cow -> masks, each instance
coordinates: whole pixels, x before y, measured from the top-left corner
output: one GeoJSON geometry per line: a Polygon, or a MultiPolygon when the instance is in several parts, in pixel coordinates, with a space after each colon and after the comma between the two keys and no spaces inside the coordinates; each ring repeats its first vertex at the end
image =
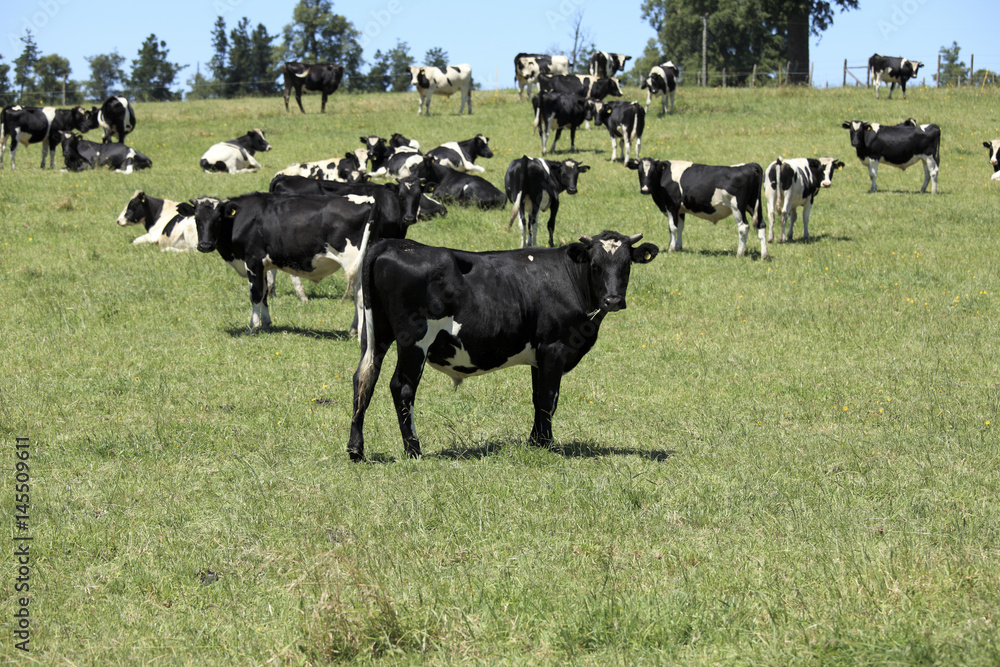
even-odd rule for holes
{"type": "MultiPolygon", "coordinates": [[[[430,184],[435,197],[445,201],[454,202],[462,206],[475,206],[482,209],[504,208],[507,200],[503,193],[491,183],[478,175],[456,171],[439,163],[432,155],[425,155],[422,164],[414,171],[430,184]]],[[[424,210],[423,202],[420,210],[424,210]]]]}
{"type": "Polygon", "coordinates": [[[820,189],[830,187],[834,171],[845,167],[844,163],[838,159],[830,157],[816,158],[800,158],[786,159],[779,157],[764,170],[764,193],[768,210],[768,242],[774,242],[774,228],[775,212],[779,212],[782,220],[779,242],[790,241],[793,236],[793,229],[796,218],[796,208],[803,207],[803,239],[809,240],[808,224],[811,208],[820,189]]]}
{"type": "Polygon", "coordinates": [[[621,142],[623,146],[623,163],[627,163],[630,158],[630,148],[634,143],[636,158],[638,158],[641,150],[641,140],[644,129],[645,117],[645,109],[637,102],[591,102],[594,112],[595,123],[606,127],[610,134],[613,151],[611,161],[617,161],[617,143],[621,142]]]}
{"type": "Polygon", "coordinates": [[[477,157],[492,158],[493,154],[488,144],[489,138],[482,134],[478,134],[474,137],[460,142],[447,142],[431,150],[427,154],[432,156],[442,164],[457,171],[482,173],[486,170],[478,165],[474,164],[477,157]]]}
{"type": "Polygon", "coordinates": [[[302,176],[307,178],[345,182],[359,182],[363,179],[366,169],[367,153],[365,149],[359,149],[354,152],[346,152],[343,158],[333,158],[318,161],[294,164],[277,173],[276,175],[302,176]]]}
{"type": "Polygon", "coordinates": [[[44,169],[47,153],[49,156],[50,168],[54,168],[56,149],[62,142],[61,132],[74,130],[84,133],[98,126],[94,114],[80,107],[69,109],[26,107],[12,105],[4,107],[0,113],[0,169],[2,169],[6,142],[10,137],[11,168],[16,170],[15,157],[18,146],[34,143],[42,143],[41,169],[44,169]]]}
{"type": "Polygon", "coordinates": [[[619,71],[624,71],[626,63],[632,57],[624,54],[616,54],[599,51],[596,51],[591,57],[589,64],[589,71],[591,75],[599,78],[612,77],[619,71]]]}
{"type": "Polygon", "coordinates": [[[575,134],[578,127],[592,118],[593,108],[589,99],[570,93],[548,92],[540,92],[532,98],[534,113],[533,127],[537,130],[540,138],[542,155],[546,155],[548,138],[554,124],[556,131],[551,148],[553,152],[564,128],[569,128],[571,141],[570,152],[575,152],[575,134]]]}
{"type": "Polygon", "coordinates": [[[410,175],[411,171],[422,162],[423,156],[420,151],[408,145],[400,145],[396,147],[390,147],[383,138],[373,135],[360,137],[360,141],[367,147],[367,158],[371,163],[370,176],[401,179],[410,175]]]}
{"type": "Polygon", "coordinates": [[[134,130],[136,123],[136,117],[133,107],[127,98],[119,96],[111,96],[105,100],[100,109],[93,107],[90,113],[96,118],[98,126],[104,131],[102,142],[107,143],[111,142],[117,134],[117,143],[124,143],[125,136],[134,130]]]}
{"type": "Polygon", "coordinates": [[[515,79],[518,89],[519,101],[524,100],[522,95],[526,87],[529,100],[538,77],[540,74],[569,75],[569,57],[562,55],[553,56],[542,54],[519,53],[514,59],[515,79]]]}
{"type": "Polygon", "coordinates": [[[200,162],[201,167],[206,173],[215,172],[243,173],[255,171],[262,167],[253,156],[258,151],[263,152],[270,151],[272,147],[267,141],[262,130],[255,128],[244,135],[232,140],[212,145],[202,156],[200,162]]]}
{"type": "Polygon", "coordinates": [[[757,231],[761,246],[761,259],[767,259],[766,230],[761,213],[761,190],[763,171],[759,164],[752,163],[729,166],[715,166],[676,160],[662,161],[649,158],[629,161],[626,166],[637,171],[641,195],[652,195],[654,202],[668,220],[670,235],[669,251],[682,251],[682,236],[686,212],[715,223],[731,215],[737,222],[738,240],[737,257],[745,254],[748,231],[752,225],[757,231]]]}
{"type": "Polygon", "coordinates": [[[903,170],[919,162],[923,162],[925,179],[920,191],[924,193],[929,182],[932,186],[931,193],[936,195],[940,160],[940,128],[934,124],[914,125],[908,121],[896,126],[888,126],[856,120],[843,122],[842,127],[850,131],[851,145],[855,148],[858,159],[868,166],[871,182],[870,193],[876,192],[876,181],[879,163],[883,162],[903,170]]]}
{"type": "Polygon", "coordinates": [[[554,245],[553,235],[556,215],[559,208],[559,193],[564,191],[570,195],[577,194],[578,175],[589,170],[589,166],[572,160],[554,161],[523,156],[511,162],[505,175],[505,196],[513,204],[513,211],[508,224],[508,230],[515,219],[519,221],[523,248],[536,245],[539,212],[549,210],[548,225],[549,247],[554,245]],[[531,212],[526,214],[528,207],[531,212]]]}
{"type": "Polygon", "coordinates": [[[162,251],[182,252],[195,250],[198,240],[193,217],[184,215],[179,211],[180,202],[149,196],[141,190],[137,188],[115,222],[120,226],[142,225],[146,233],[134,239],[132,243],[136,245],[147,243],[158,245],[162,251]]]}
{"type": "Polygon", "coordinates": [[[409,139],[399,133],[393,133],[390,137],[388,144],[389,148],[410,148],[420,153],[421,147],[418,141],[409,139]]]}
{"type": "Polygon", "coordinates": [[[579,236],[579,242],[552,249],[526,249],[478,253],[422,245],[411,241],[385,240],[373,245],[363,263],[357,310],[361,321],[360,360],[353,381],[354,393],[352,422],[347,448],[351,461],[364,461],[364,420],[387,350],[396,342],[397,362],[390,384],[406,455],[420,457],[422,448],[414,430],[414,399],[425,365],[447,374],[457,384],[464,379],[515,365],[531,365],[534,422],[528,440],[535,445],[550,446],[553,441],[552,420],[557,407],[561,377],[572,370],[593,347],[606,314],[626,309],[631,264],[647,264],[655,258],[659,249],[651,243],[638,244],[643,234],[628,236],[606,230],[593,237],[579,236]]]}
{"type": "Polygon", "coordinates": [[[368,183],[358,183],[352,184],[312,179],[299,176],[277,175],[270,183],[269,192],[273,194],[308,194],[341,196],[352,195],[373,197],[378,210],[375,222],[377,226],[385,226],[402,224],[408,227],[416,222],[422,198],[421,181],[416,175],[395,183],[380,184],[368,183]]]}
{"type": "Polygon", "coordinates": [[[593,99],[602,100],[607,96],[622,97],[623,93],[617,79],[605,77],[601,78],[588,75],[539,75],[538,80],[540,92],[554,92],[571,93],[583,97],[588,97],[593,99]]]}
{"type": "Polygon", "coordinates": [[[871,79],[875,88],[875,96],[878,100],[880,85],[883,80],[890,84],[889,100],[891,99],[896,83],[900,85],[902,91],[903,99],[906,99],[906,84],[909,79],[917,77],[919,70],[923,63],[900,57],[890,57],[882,56],[876,53],[869,60],[868,65],[871,79]]]}
{"type": "Polygon", "coordinates": [[[129,174],[135,171],[152,167],[152,160],[145,155],[123,144],[117,143],[98,143],[85,140],[78,134],[71,132],[60,132],[65,170],[74,172],[101,167],[107,167],[119,173],[129,174]]]}
{"type": "Polygon", "coordinates": [[[1000,162],[998,162],[998,153],[1000,153],[1000,139],[995,139],[991,141],[984,141],[983,146],[987,148],[989,152],[989,160],[994,172],[991,178],[992,181],[1000,181],[1000,162]]]}
{"type": "Polygon", "coordinates": [[[471,103],[472,75],[471,68],[468,64],[448,65],[444,68],[428,66],[410,66],[411,84],[416,87],[419,95],[418,114],[428,115],[432,96],[436,94],[450,97],[454,93],[459,92],[461,97],[459,116],[467,106],[468,114],[472,114],[471,103]]]}
{"type": "Polygon", "coordinates": [[[668,113],[668,97],[669,99],[669,114],[673,111],[676,87],[679,76],[679,70],[670,60],[662,64],[652,67],[649,74],[641,83],[640,88],[647,90],[647,99],[645,107],[647,113],[653,96],[657,94],[662,95],[662,114],[668,113]]]}
{"type": "Polygon", "coordinates": [[[307,91],[318,91],[322,93],[321,113],[325,113],[325,109],[328,97],[337,90],[342,80],[344,69],[341,65],[322,63],[310,64],[290,61],[284,63],[283,71],[284,91],[284,104],[288,113],[289,107],[290,91],[294,88],[296,101],[302,113],[305,113],[301,100],[303,87],[307,91]]]}

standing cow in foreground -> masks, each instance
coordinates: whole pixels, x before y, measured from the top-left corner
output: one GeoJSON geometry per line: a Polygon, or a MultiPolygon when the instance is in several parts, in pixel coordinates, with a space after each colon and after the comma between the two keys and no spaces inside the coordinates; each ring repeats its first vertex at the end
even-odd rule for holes
{"type": "Polygon", "coordinates": [[[841,126],[850,131],[851,145],[855,148],[858,159],[868,166],[871,182],[870,193],[876,192],[876,181],[879,163],[883,162],[903,170],[919,162],[923,162],[925,178],[920,193],[926,192],[928,182],[932,185],[932,194],[936,194],[940,160],[940,128],[934,124],[917,125],[910,119],[899,125],[888,126],[862,121],[846,121],[841,126]]]}
{"type": "Polygon", "coordinates": [[[870,77],[874,86],[876,99],[879,99],[879,89],[883,80],[890,85],[889,99],[891,99],[896,83],[900,85],[904,100],[906,97],[906,85],[908,80],[917,77],[919,70],[923,63],[900,57],[890,57],[882,56],[876,53],[869,60],[869,69],[870,77]]]}
{"type": "Polygon", "coordinates": [[[470,66],[465,64],[455,66],[451,65],[442,68],[427,66],[410,66],[411,85],[415,86],[419,95],[418,114],[428,115],[432,96],[436,94],[449,97],[458,91],[461,98],[459,116],[467,106],[468,114],[472,114],[471,103],[472,75],[470,66]]]}
{"type": "Polygon", "coordinates": [[[809,240],[808,223],[812,205],[820,189],[830,187],[834,170],[840,169],[845,166],[843,162],[832,157],[785,159],[780,157],[765,168],[764,191],[768,209],[768,242],[775,240],[773,230],[776,211],[782,218],[780,242],[792,240],[797,207],[803,207],[803,239],[809,240]]]}
{"type": "Polygon", "coordinates": [[[307,91],[317,91],[322,93],[321,113],[325,113],[328,96],[334,93],[340,85],[344,71],[343,66],[323,63],[317,64],[309,64],[297,62],[285,62],[283,70],[284,90],[284,101],[287,113],[289,109],[290,92],[294,87],[296,100],[301,112],[305,113],[301,99],[303,87],[307,91]]]}
{"type": "Polygon", "coordinates": [[[983,146],[987,148],[989,152],[989,160],[994,172],[991,180],[996,181],[1000,181],[1000,162],[998,162],[998,153],[1000,153],[1000,139],[996,139],[991,141],[984,141],[983,146]]]}
{"type": "Polygon", "coordinates": [[[762,219],[760,196],[764,171],[758,163],[751,163],[732,166],[713,166],[676,160],[666,161],[644,158],[629,161],[626,166],[637,171],[641,193],[651,195],[655,204],[667,218],[670,231],[670,251],[682,250],[682,236],[686,212],[715,223],[731,215],[736,219],[738,235],[737,256],[744,256],[750,223],[757,231],[761,246],[761,259],[767,259],[766,227],[762,219]]]}
{"type": "Polygon", "coordinates": [[[364,420],[386,353],[395,341],[398,359],[390,384],[406,455],[420,457],[421,449],[414,427],[415,395],[426,363],[456,381],[516,365],[531,365],[534,422],[529,436],[531,443],[547,446],[553,441],[552,420],[557,407],[562,376],[574,369],[596,342],[601,323],[608,313],[625,309],[631,264],[651,262],[659,250],[651,243],[638,244],[643,234],[627,236],[608,230],[595,237],[580,236],[580,242],[552,249],[528,249],[477,253],[421,245],[410,241],[383,241],[373,245],[363,263],[358,308],[361,321],[359,366],[353,378],[354,391],[353,414],[347,451],[353,461],[364,460],[364,420]]]}

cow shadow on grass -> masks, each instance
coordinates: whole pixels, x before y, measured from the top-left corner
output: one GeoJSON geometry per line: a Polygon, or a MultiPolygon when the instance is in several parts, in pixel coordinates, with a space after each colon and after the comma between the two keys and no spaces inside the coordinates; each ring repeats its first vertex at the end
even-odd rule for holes
{"type": "Polygon", "coordinates": [[[244,336],[258,335],[291,334],[322,340],[349,341],[355,339],[345,330],[334,330],[328,331],[290,326],[271,326],[269,329],[254,333],[250,332],[247,327],[229,327],[224,330],[230,337],[237,338],[244,336]]]}
{"type": "Polygon", "coordinates": [[[453,460],[482,459],[496,454],[510,447],[525,447],[531,450],[548,451],[566,458],[596,458],[606,456],[627,456],[634,455],[652,461],[665,461],[673,455],[675,451],[662,449],[640,449],[625,447],[609,447],[593,440],[561,442],[548,447],[538,447],[528,444],[523,440],[491,440],[477,445],[459,445],[450,447],[438,452],[425,454],[424,458],[434,459],[436,458],[453,460]]]}

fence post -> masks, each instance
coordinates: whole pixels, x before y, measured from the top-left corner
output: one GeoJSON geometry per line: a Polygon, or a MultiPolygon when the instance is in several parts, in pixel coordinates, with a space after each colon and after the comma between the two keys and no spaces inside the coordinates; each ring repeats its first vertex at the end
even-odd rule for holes
{"type": "Polygon", "coordinates": [[[809,87],[812,87],[813,76],[814,66],[814,61],[810,63],[809,75],[808,82],[807,82],[809,87]]]}
{"type": "Polygon", "coordinates": [[[756,80],[757,65],[756,62],[753,66],[751,78],[751,88],[755,88],[756,80]]]}
{"type": "Polygon", "coordinates": [[[842,87],[846,87],[847,69],[847,60],[845,57],[844,61],[843,78],[842,87]]]}
{"type": "Polygon", "coordinates": [[[974,86],[975,69],[974,68],[974,54],[970,55],[969,76],[968,80],[970,85],[974,86]]]}
{"type": "Polygon", "coordinates": [[[722,70],[722,88],[726,88],[727,86],[727,74],[725,66],[722,70]]]}
{"type": "Polygon", "coordinates": [[[940,87],[941,60],[941,56],[942,55],[938,54],[937,65],[937,72],[935,78],[936,86],[940,87]]]}

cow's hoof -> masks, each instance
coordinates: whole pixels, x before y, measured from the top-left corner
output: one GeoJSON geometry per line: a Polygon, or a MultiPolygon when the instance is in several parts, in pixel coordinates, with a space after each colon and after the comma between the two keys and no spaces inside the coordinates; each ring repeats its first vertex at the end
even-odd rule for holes
{"type": "Polygon", "coordinates": [[[348,453],[352,462],[364,462],[365,460],[363,450],[355,451],[349,450],[348,453]]]}

